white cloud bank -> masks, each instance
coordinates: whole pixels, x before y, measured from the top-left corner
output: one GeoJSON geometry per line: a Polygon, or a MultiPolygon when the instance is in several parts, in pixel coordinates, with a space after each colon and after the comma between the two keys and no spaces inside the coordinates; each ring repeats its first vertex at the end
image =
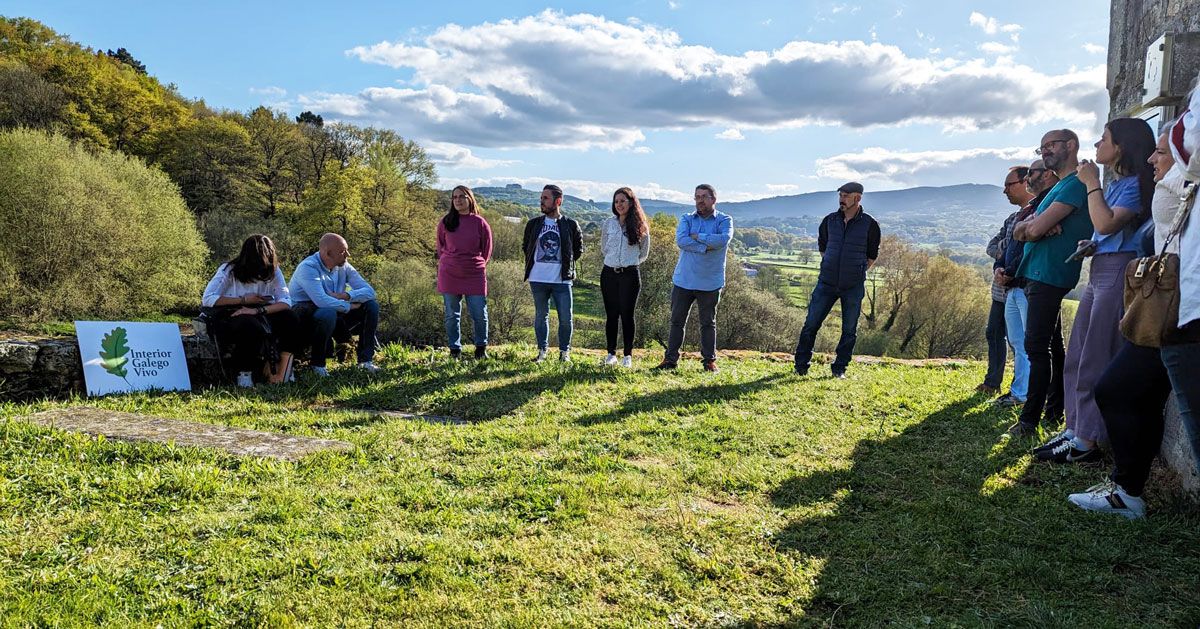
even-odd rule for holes
{"type": "MultiPolygon", "coordinates": [[[[1051,121],[1094,128],[1107,108],[1104,65],[1047,75],[1007,58],[963,60],[911,57],[895,46],[857,41],[821,43],[794,40],[773,51],[751,50],[738,55],[721,54],[709,47],[684,43],[676,32],[638,22],[618,23],[600,16],[546,11],[538,15],[473,26],[445,25],[417,43],[383,42],[346,51],[351,57],[397,69],[407,79],[402,86],[367,87],[356,93],[314,93],[298,97],[298,106],[329,116],[403,129],[408,136],[467,146],[628,149],[646,140],[643,130],[675,130],[710,126],[729,129],[768,129],[831,123],[856,128],[926,123],[956,131],[1041,125],[1051,121]]],[[[1018,28],[981,15],[980,28],[1015,34],[1018,28]]]]}

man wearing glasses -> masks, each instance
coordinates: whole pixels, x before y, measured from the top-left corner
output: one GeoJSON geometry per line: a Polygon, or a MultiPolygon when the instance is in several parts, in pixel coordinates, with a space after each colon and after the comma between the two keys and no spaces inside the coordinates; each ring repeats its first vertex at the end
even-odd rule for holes
{"type": "Polygon", "coordinates": [[[1060,308],[1063,298],[1079,282],[1082,260],[1069,261],[1079,241],[1089,239],[1094,229],[1088,212],[1086,187],[1076,177],[1079,145],[1077,134],[1064,128],[1044,134],[1038,152],[1046,169],[1054,172],[1058,180],[1039,204],[1034,214],[1016,225],[1013,238],[1025,242],[1023,257],[1016,275],[1024,280],[1027,304],[1025,347],[1030,364],[1028,396],[1019,419],[1008,431],[1017,436],[1035,435],[1039,419],[1055,426],[1062,420],[1063,406],[1060,308]]]}
{"type": "MultiPolygon", "coordinates": [[[[994,259],[991,292],[992,300],[986,331],[988,346],[988,368],[983,383],[976,387],[977,391],[990,394],[999,391],[1003,381],[1004,368],[1007,357],[1007,346],[1011,339],[1007,339],[1005,316],[1006,299],[1008,290],[1008,281],[1004,274],[1004,258],[1008,241],[1006,237],[1014,229],[1020,209],[1007,217],[997,234],[989,242],[986,249],[987,254],[994,259]]],[[[1023,166],[1016,166],[1009,169],[1004,182],[1003,191],[1008,201],[1019,208],[1024,207],[1032,197],[1025,184],[1028,168],[1023,166]]],[[[1011,392],[1000,398],[1011,398],[1011,392]]],[[[1014,368],[1021,367],[1019,361],[1014,368]]]]}
{"type": "MultiPolygon", "coordinates": [[[[1006,287],[1005,306],[1005,323],[1008,340],[1014,352],[1014,373],[1009,393],[997,399],[996,403],[1002,406],[1019,406],[1024,404],[1028,392],[1029,372],[1029,361],[1024,347],[1026,321],[1028,308],[1024,290],[1025,280],[1015,276],[1023,258],[1024,244],[1013,239],[1016,224],[1030,217],[1057,181],[1055,174],[1046,168],[1041,160],[1035,160],[1025,171],[1024,182],[1029,198],[1007,223],[1002,248],[1004,253],[1003,266],[995,271],[997,280],[1006,287]]],[[[1052,340],[1052,356],[1062,366],[1064,351],[1062,340],[1060,336],[1052,340]]],[[[1062,407],[1061,403],[1051,402],[1051,407],[1062,407]]]]}
{"type": "Polygon", "coordinates": [[[689,311],[693,302],[698,304],[701,355],[704,371],[718,372],[716,364],[716,310],[725,281],[725,267],[727,246],[732,237],[732,222],[730,216],[716,210],[715,188],[707,183],[696,187],[694,197],[696,211],[680,217],[676,233],[676,241],[680,252],[673,276],[669,338],[663,362],[655,369],[666,370],[676,368],[679,358],[689,311]]]}

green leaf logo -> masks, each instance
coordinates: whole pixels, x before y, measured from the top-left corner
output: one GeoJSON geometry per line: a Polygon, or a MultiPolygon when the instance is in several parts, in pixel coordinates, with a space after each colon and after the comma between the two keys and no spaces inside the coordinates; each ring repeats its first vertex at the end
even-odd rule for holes
{"type": "Polygon", "coordinates": [[[125,367],[129,359],[125,357],[130,351],[127,342],[127,331],[122,327],[116,327],[102,339],[99,355],[102,360],[102,365],[107,372],[120,378],[125,379],[128,373],[125,367]]]}

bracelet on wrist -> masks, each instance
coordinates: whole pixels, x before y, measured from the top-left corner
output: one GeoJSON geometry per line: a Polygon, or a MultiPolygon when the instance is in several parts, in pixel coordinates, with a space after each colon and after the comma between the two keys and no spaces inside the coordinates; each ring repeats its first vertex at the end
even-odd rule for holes
{"type": "Polygon", "coordinates": [[[1096,188],[1090,189],[1087,194],[1089,195],[1095,192],[1102,192],[1102,188],[1098,187],[1096,188]]]}

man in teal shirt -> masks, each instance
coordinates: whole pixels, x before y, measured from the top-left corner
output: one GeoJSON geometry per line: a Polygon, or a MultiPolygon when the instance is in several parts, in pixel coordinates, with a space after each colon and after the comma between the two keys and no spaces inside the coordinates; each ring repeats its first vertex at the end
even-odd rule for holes
{"type": "Polygon", "coordinates": [[[1079,141],[1075,132],[1063,129],[1044,134],[1038,152],[1046,167],[1058,175],[1059,181],[1040,203],[1034,215],[1019,223],[1014,230],[1014,239],[1025,242],[1023,258],[1016,275],[1026,281],[1025,292],[1028,304],[1025,345],[1030,364],[1028,396],[1019,419],[1009,430],[1011,434],[1023,436],[1035,435],[1040,418],[1054,426],[1062,420],[1064,405],[1063,376],[1064,356],[1060,312],[1062,300],[1078,283],[1083,260],[1067,261],[1076,250],[1079,240],[1089,240],[1094,230],[1087,208],[1088,191],[1077,177],[1079,141]]]}

